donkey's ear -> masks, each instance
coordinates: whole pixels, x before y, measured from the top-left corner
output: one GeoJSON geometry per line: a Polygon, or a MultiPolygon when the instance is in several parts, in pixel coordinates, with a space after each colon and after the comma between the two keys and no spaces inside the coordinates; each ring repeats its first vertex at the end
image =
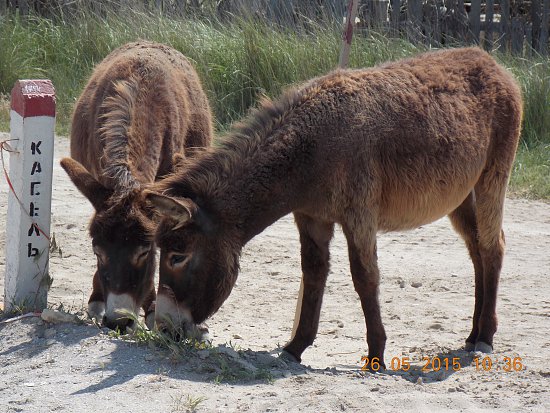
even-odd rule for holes
{"type": "Polygon", "coordinates": [[[198,209],[197,205],[191,200],[187,198],[183,198],[177,199],[156,193],[148,190],[144,190],[143,194],[147,202],[149,202],[161,215],[169,217],[177,221],[177,224],[171,229],[174,230],[179,229],[185,224],[193,219],[193,213],[198,209]]]}
{"type": "Polygon", "coordinates": [[[74,184],[79,190],[91,203],[97,211],[104,209],[107,199],[112,195],[113,191],[105,187],[90,174],[82,164],[71,158],[64,158],[59,162],[63,168],[67,173],[74,184]]]}

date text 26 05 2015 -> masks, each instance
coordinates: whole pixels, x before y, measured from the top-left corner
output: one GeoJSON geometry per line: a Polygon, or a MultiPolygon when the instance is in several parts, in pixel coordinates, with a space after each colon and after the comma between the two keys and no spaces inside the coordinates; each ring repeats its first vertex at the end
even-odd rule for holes
{"type": "MultiPolygon", "coordinates": [[[[473,365],[478,370],[483,371],[500,370],[506,372],[520,371],[524,368],[521,357],[509,357],[507,356],[495,358],[488,356],[483,357],[474,357],[468,365],[473,365]]],[[[423,364],[421,368],[422,372],[438,371],[442,370],[447,371],[458,371],[463,368],[460,357],[432,357],[424,356],[421,361],[423,364]]],[[[393,357],[387,369],[395,371],[409,371],[412,367],[410,357],[393,357]]],[[[377,356],[371,359],[364,355],[361,359],[362,365],[361,370],[375,372],[385,370],[377,356]]]]}

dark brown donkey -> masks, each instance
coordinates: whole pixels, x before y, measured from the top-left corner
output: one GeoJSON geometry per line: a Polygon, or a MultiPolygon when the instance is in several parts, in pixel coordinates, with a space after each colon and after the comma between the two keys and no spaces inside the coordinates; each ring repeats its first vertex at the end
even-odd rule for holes
{"type": "Polygon", "coordinates": [[[495,304],[505,242],[501,228],[506,189],[520,133],[522,101],[517,83],[488,54],[474,47],[437,52],[369,69],[336,71],[287,92],[275,102],[267,101],[219,144],[189,162],[184,169],[156,185],[156,193],[147,193],[147,197],[165,217],[157,228],[156,240],[161,250],[156,321],[169,317],[188,328],[213,314],[229,295],[236,280],[240,250],[254,236],[292,210],[300,233],[303,280],[303,297],[296,331],[284,351],[298,360],[316,336],[323,293],[329,268],[329,246],[335,222],[341,225],[347,239],[352,278],[365,315],[369,358],[378,357],[382,365],[386,338],[378,303],[379,277],[376,242],[377,231],[394,231],[412,229],[448,215],[455,229],[465,240],[475,268],[475,306],[472,331],[467,340],[467,348],[490,352],[497,323],[495,304]]]}
{"type": "Polygon", "coordinates": [[[123,328],[131,323],[125,312],[138,313],[140,305],[145,310],[147,326],[153,327],[155,252],[151,218],[139,205],[139,193],[143,186],[173,171],[173,156],[195,147],[203,147],[210,144],[212,135],[211,113],[198,76],[191,64],[181,53],[165,45],[147,42],[125,44],[111,53],[96,67],[75,108],[72,122],[71,143],[71,158],[62,159],[61,164],[79,190],[90,200],[96,211],[90,225],[93,249],[97,259],[97,270],[93,278],[93,289],[88,305],[90,316],[102,319],[107,326],[123,328]]]}

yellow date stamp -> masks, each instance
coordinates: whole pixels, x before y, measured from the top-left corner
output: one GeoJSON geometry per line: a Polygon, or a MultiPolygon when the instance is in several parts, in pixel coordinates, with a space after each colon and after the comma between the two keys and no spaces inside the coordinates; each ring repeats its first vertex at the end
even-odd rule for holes
{"type": "MultiPolygon", "coordinates": [[[[510,357],[506,356],[492,357],[488,355],[484,357],[474,357],[468,360],[467,365],[464,364],[464,360],[459,357],[430,357],[426,356],[422,357],[420,370],[423,372],[440,371],[460,371],[463,367],[472,366],[479,371],[487,371],[497,370],[507,372],[518,372],[525,369],[521,357],[510,357]]],[[[400,357],[393,357],[385,369],[387,370],[407,372],[413,368],[411,358],[404,356],[400,357]]],[[[370,358],[362,355],[361,360],[362,365],[361,370],[375,372],[384,370],[384,367],[378,357],[370,358]]]]}

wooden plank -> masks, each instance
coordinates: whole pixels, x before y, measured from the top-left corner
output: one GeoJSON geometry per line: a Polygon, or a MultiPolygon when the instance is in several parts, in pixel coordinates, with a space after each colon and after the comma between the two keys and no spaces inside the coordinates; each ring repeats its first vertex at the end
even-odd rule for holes
{"type": "Polygon", "coordinates": [[[500,0],[500,12],[501,16],[500,27],[499,34],[500,32],[500,40],[499,49],[501,52],[505,52],[509,50],[510,46],[509,45],[511,36],[510,13],[510,0],[500,0]]]}
{"type": "Polygon", "coordinates": [[[454,23],[453,12],[455,2],[452,0],[446,0],[443,2],[446,12],[442,13],[437,10],[438,14],[442,17],[439,20],[442,22],[441,27],[443,34],[444,39],[443,41],[446,45],[453,40],[455,31],[454,27],[454,23]]]}
{"type": "Polygon", "coordinates": [[[476,44],[480,43],[481,10],[481,0],[472,0],[471,5],[471,9],[469,14],[470,24],[470,28],[471,41],[476,44]]]}
{"type": "Polygon", "coordinates": [[[408,37],[412,42],[419,43],[422,41],[422,33],[421,29],[422,13],[422,0],[408,0],[407,5],[407,21],[408,25],[407,30],[408,37]]]}
{"type": "Polygon", "coordinates": [[[19,0],[18,2],[18,6],[20,15],[27,15],[29,11],[28,2],[28,0],[19,0]]]}
{"type": "Polygon", "coordinates": [[[527,58],[532,56],[533,49],[532,46],[532,24],[528,24],[524,26],[525,39],[527,44],[527,46],[525,50],[527,58]]]}
{"type": "Polygon", "coordinates": [[[457,30],[457,39],[464,43],[467,41],[468,17],[465,7],[464,0],[458,0],[457,11],[458,25],[457,30]]]}
{"type": "Polygon", "coordinates": [[[539,50],[539,39],[541,27],[541,13],[542,15],[541,6],[541,0],[531,0],[531,11],[532,33],[532,38],[530,44],[534,50],[539,50]]]}
{"type": "Polygon", "coordinates": [[[549,53],[549,41],[550,7],[550,0],[544,0],[542,7],[542,14],[540,31],[539,42],[539,47],[538,52],[546,57],[549,53]]]}
{"type": "Polygon", "coordinates": [[[486,0],[485,21],[485,31],[484,48],[487,50],[492,50],[494,42],[493,35],[493,29],[494,7],[494,0],[486,0]]]}
{"type": "Polygon", "coordinates": [[[396,35],[399,33],[400,27],[400,14],[401,0],[390,0],[391,8],[390,20],[390,24],[392,35],[396,35]]]}
{"type": "Polygon", "coordinates": [[[425,42],[427,45],[438,46],[441,39],[440,33],[439,26],[440,21],[437,15],[436,5],[431,2],[423,5],[422,14],[421,26],[425,37],[425,42]]]}
{"type": "Polygon", "coordinates": [[[512,53],[521,55],[523,51],[524,27],[518,17],[512,18],[511,31],[511,47],[512,53]]]}

